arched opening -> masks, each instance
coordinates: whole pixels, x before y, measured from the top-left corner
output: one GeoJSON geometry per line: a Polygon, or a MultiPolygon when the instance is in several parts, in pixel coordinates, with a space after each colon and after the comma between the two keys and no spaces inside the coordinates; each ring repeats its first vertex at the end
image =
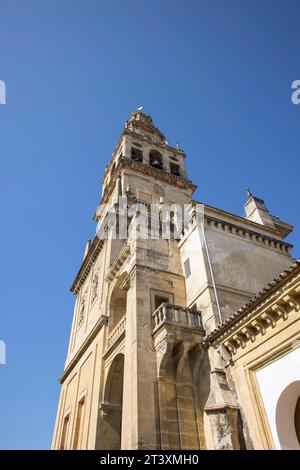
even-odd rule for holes
{"type": "Polygon", "coordinates": [[[149,154],[149,162],[152,167],[159,169],[163,169],[162,159],[162,155],[158,151],[154,150],[151,150],[149,154]]]}
{"type": "Polygon", "coordinates": [[[131,150],[131,159],[138,162],[143,162],[143,155],[142,150],[134,147],[132,147],[131,150]]]}
{"type": "Polygon", "coordinates": [[[115,285],[112,292],[110,300],[109,319],[109,332],[112,332],[113,330],[126,313],[127,303],[127,291],[123,288],[122,290],[121,286],[127,274],[128,273],[124,273],[118,280],[115,285]]]}
{"type": "Polygon", "coordinates": [[[117,450],[121,449],[122,410],[123,394],[124,359],[124,354],[118,354],[111,363],[107,376],[104,391],[104,400],[101,404],[101,410],[103,419],[99,428],[98,449],[117,450]]]}
{"type": "Polygon", "coordinates": [[[276,408],[276,426],[281,448],[284,450],[300,450],[300,381],[296,381],[289,384],[282,392],[278,400],[276,408]]]}

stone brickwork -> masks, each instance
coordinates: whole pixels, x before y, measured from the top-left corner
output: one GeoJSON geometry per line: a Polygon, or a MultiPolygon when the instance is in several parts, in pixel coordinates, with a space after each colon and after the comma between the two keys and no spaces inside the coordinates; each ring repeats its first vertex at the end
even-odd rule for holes
{"type": "Polygon", "coordinates": [[[140,236],[132,218],[128,235],[122,239],[110,236],[101,239],[97,236],[87,244],[83,261],[71,288],[76,299],[68,352],[64,370],[61,376],[61,391],[52,447],[56,449],[232,449],[259,447],[262,441],[248,428],[256,426],[241,390],[237,390],[241,381],[233,369],[228,371],[227,358],[246,343],[252,344],[252,329],[262,334],[262,324],[272,329],[281,311],[266,311],[251,323],[224,340],[224,350],[220,353],[218,344],[207,340],[218,325],[228,319],[268,282],[291,264],[291,246],[283,240],[292,227],[269,214],[264,203],[249,192],[245,219],[207,205],[203,206],[204,217],[200,220],[197,215],[197,203],[191,199],[196,187],[187,177],[184,153],[178,144],[173,148],[154,125],[151,117],[138,110],[133,113],[123,132],[102,179],[102,196],[94,218],[106,233],[105,217],[109,206],[117,207],[120,196],[126,196],[130,207],[137,202],[149,207],[153,204],[188,204],[189,215],[177,234],[167,239],[160,237],[153,239],[140,236]]]}

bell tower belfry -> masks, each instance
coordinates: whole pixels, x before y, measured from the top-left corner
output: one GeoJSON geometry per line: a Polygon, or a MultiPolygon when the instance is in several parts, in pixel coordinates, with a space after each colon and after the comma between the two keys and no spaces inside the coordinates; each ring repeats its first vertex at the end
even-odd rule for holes
{"type": "Polygon", "coordinates": [[[178,201],[178,194],[177,187],[182,188],[182,198],[183,202],[189,202],[195,186],[188,182],[186,174],[185,155],[178,145],[175,149],[169,145],[167,140],[160,130],[155,127],[151,117],[139,110],[132,113],[131,118],[127,121],[119,142],[107,167],[102,181],[103,185],[102,202],[108,202],[112,192],[124,195],[128,192],[135,193],[136,198],[145,202],[155,203],[160,201],[165,191],[169,191],[170,197],[173,201],[178,201]],[[116,187],[114,177],[117,173],[120,180],[116,187]],[[124,171],[116,172],[121,166],[124,171]]]}

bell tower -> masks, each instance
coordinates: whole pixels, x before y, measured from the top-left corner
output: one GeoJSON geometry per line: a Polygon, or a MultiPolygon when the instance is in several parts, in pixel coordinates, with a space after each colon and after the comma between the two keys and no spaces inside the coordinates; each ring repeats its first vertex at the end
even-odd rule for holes
{"type": "MultiPolygon", "coordinates": [[[[184,350],[186,355],[195,345],[196,336],[203,335],[199,312],[186,310],[186,298],[184,278],[177,242],[173,239],[155,239],[139,237],[136,230],[129,230],[121,238],[118,233],[102,237],[107,230],[107,216],[113,206],[117,208],[120,198],[126,198],[127,209],[134,205],[148,207],[152,204],[189,204],[196,186],[187,178],[184,153],[177,144],[173,148],[159,129],[155,127],[151,116],[139,110],[133,112],[123,131],[102,179],[102,196],[94,216],[98,229],[97,234],[92,242],[88,242],[82,264],[71,288],[76,297],[73,322],[68,353],[64,371],[60,379],[62,387],[53,444],[54,449],[66,448],[113,449],[161,448],[161,432],[165,442],[164,447],[176,445],[180,447],[178,421],[174,437],[159,412],[159,406],[167,407],[165,394],[159,405],[159,395],[166,386],[171,396],[170,414],[177,413],[174,387],[159,381],[157,369],[165,356],[161,351],[169,345],[163,340],[166,335],[175,338],[175,347],[184,350]],[[165,305],[166,313],[169,318],[181,317],[187,331],[195,327],[192,337],[186,339],[184,347],[179,340],[178,331],[167,328],[166,318],[152,315],[161,305],[165,305]]],[[[195,423],[190,422],[194,435],[192,445],[199,447],[198,433],[195,429],[195,423]]],[[[185,425],[189,436],[188,420],[185,425]]]]}
{"type": "Polygon", "coordinates": [[[189,202],[193,191],[196,187],[187,180],[184,152],[179,147],[178,143],[175,148],[170,145],[161,131],[154,126],[152,117],[138,110],[133,112],[126,124],[118,144],[106,169],[102,182],[103,186],[101,204],[109,201],[112,194],[117,195],[134,194],[138,200],[151,203],[158,203],[165,194],[173,201],[178,203],[178,195],[177,187],[182,188],[182,201],[189,202]],[[120,179],[116,186],[116,174],[120,179]],[[121,167],[123,171],[118,171],[121,167]]]}
{"type": "MultiPolygon", "coordinates": [[[[61,390],[52,447],[56,449],[223,449],[252,447],[248,441],[237,396],[228,379],[225,365],[228,352],[206,349],[204,337],[234,315],[268,282],[291,264],[291,245],[283,240],[292,229],[291,225],[271,215],[263,201],[249,192],[245,208],[245,218],[191,200],[196,187],[187,177],[184,153],[178,143],[172,147],[150,117],[137,108],[128,119],[102,179],[102,195],[94,215],[97,226],[96,235],[87,244],[82,262],[71,287],[76,300],[67,358],[60,380],[61,390]],[[179,224],[176,209],[184,207],[184,217],[179,224]]],[[[259,323],[252,328],[262,328],[259,323]]]]}

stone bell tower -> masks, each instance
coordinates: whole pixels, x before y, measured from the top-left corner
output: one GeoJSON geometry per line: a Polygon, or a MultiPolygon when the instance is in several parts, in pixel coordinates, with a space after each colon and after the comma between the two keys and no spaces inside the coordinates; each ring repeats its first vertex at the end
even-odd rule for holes
{"type": "Polygon", "coordinates": [[[267,282],[291,263],[290,245],[283,240],[292,227],[269,214],[263,201],[250,194],[245,207],[246,217],[242,218],[207,205],[199,224],[198,204],[191,200],[196,187],[187,177],[184,153],[178,145],[172,148],[160,130],[155,127],[151,117],[137,109],[126,124],[102,179],[102,196],[94,216],[98,234],[87,244],[83,260],[71,288],[76,300],[68,352],[64,370],[60,378],[61,391],[52,445],[53,449],[188,449],[252,447],[246,438],[238,401],[227,379],[223,355],[204,349],[203,337],[239,308],[267,282]],[[168,221],[173,230],[163,237],[164,220],[161,207],[186,206],[187,216],[178,229],[170,212],[168,221]],[[158,208],[150,225],[141,226],[139,217],[153,207],[158,208]],[[125,201],[125,216],[119,200],[125,201]],[[153,226],[158,229],[153,237],[153,226]]]}
{"type": "MultiPolygon", "coordinates": [[[[182,397],[176,398],[173,369],[168,371],[165,352],[169,349],[173,351],[174,361],[184,380],[191,382],[191,378],[184,377],[184,363],[189,353],[196,362],[198,340],[203,336],[200,313],[194,309],[187,309],[184,275],[178,245],[175,239],[155,239],[139,237],[134,230],[126,237],[96,237],[87,246],[82,264],[71,288],[76,298],[71,336],[65,368],[60,380],[62,387],[52,448],[126,449],[172,447],[199,448],[199,435],[194,417],[195,409],[192,384],[182,391],[182,397]],[[178,413],[182,415],[182,443],[180,443],[178,413]],[[160,305],[164,305],[163,311],[159,310],[160,305]],[[178,322],[171,323],[176,316],[178,322]]],[[[107,210],[118,203],[119,196],[126,196],[128,207],[136,203],[148,208],[150,204],[188,204],[196,187],[187,179],[184,153],[178,146],[170,146],[164,135],[154,125],[151,117],[138,110],[130,116],[102,180],[102,197],[94,217],[99,226],[105,229],[107,210]]]]}

